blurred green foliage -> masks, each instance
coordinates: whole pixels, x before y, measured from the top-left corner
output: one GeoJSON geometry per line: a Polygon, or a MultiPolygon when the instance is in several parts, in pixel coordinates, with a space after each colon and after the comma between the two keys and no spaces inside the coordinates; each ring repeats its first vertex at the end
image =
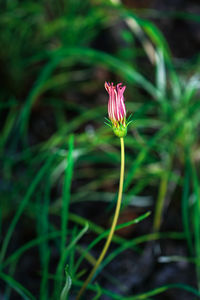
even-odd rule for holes
{"type": "MultiPolygon", "coordinates": [[[[125,250],[140,251],[139,244],[155,240],[169,239],[182,240],[188,253],[184,260],[195,264],[197,278],[196,285],[199,291],[200,279],[199,257],[200,253],[199,159],[199,136],[200,116],[199,85],[199,58],[180,62],[172,56],[168,43],[159,29],[153,22],[121,4],[116,4],[112,1],[89,0],[31,1],[0,1],[0,46],[1,101],[0,106],[1,122],[0,150],[1,168],[0,190],[1,204],[0,216],[1,240],[1,292],[5,299],[13,299],[17,292],[24,299],[58,299],[65,284],[65,266],[68,265],[68,275],[72,284],[69,294],[76,293],[87,271],[86,264],[80,265],[83,259],[90,265],[94,264],[95,259],[90,249],[108,234],[96,219],[97,224],[84,212],[84,202],[90,202],[93,212],[98,201],[106,204],[105,214],[107,218],[115,202],[119,171],[119,141],[103,123],[107,112],[107,96],[103,89],[104,80],[123,81],[127,86],[126,95],[128,112],[133,112],[134,122],[125,141],[126,147],[126,170],[123,205],[123,210],[132,206],[154,211],[149,232],[137,237],[133,234],[129,239],[116,235],[113,240],[116,245],[106,259],[101,269],[125,250]],[[169,232],[162,232],[162,226],[171,206],[182,224],[181,231],[176,233],[176,226],[169,232]],[[21,277],[20,267],[23,271],[23,261],[27,256],[31,262],[31,266],[35,268],[35,283],[29,272],[21,277]],[[88,227],[91,233],[98,236],[92,243],[87,239],[88,227]],[[80,239],[85,238],[86,243],[82,244],[80,239]]],[[[89,288],[96,293],[96,299],[106,294],[112,299],[148,299],[171,288],[178,288],[191,292],[200,298],[200,292],[186,284],[170,285],[155,288],[151,291],[125,297],[119,283],[114,282],[119,286],[119,293],[114,293],[98,285],[91,284],[89,288]]],[[[113,284],[115,277],[105,273],[106,279],[113,284]]],[[[180,17],[188,19],[191,15],[184,14],[180,17]]],[[[200,22],[196,16],[193,21],[200,22]]],[[[177,255],[177,260],[183,259],[177,255]]]]}

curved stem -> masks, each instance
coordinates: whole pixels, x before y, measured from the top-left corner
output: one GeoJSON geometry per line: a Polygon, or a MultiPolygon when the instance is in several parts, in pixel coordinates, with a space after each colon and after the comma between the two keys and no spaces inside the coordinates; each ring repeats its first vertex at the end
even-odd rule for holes
{"type": "Polygon", "coordinates": [[[84,283],[78,294],[76,298],[76,300],[79,300],[83,294],[88,285],[92,279],[93,276],[96,271],[104,258],[111,243],[112,239],[117,223],[119,215],[121,204],[123,188],[124,174],[125,157],[124,144],[124,139],[122,138],[120,138],[121,148],[121,162],[120,179],[118,196],[116,208],[112,224],[110,231],[103,249],[95,265],[84,283]]]}

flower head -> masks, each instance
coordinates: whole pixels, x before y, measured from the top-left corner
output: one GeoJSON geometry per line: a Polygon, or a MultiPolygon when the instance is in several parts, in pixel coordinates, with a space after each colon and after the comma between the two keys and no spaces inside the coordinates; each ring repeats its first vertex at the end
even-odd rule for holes
{"type": "Polygon", "coordinates": [[[105,88],[109,95],[108,106],[108,115],[111,122],[114,133],[119,137],[121,137],[125,136],[127,132],[126,115],[126,109],[124,101],[124,93],[126,86],[122,86],[122,83],[118,83],[115,87],[112,82],[111,84],[105,81],[105,88]]]}

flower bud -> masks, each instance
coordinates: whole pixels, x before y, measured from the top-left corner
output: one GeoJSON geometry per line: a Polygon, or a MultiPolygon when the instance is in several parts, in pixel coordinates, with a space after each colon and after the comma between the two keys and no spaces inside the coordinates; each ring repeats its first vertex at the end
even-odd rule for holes
{"type": "Polygon", "coordinates": [[[121,137],[122,137],[126,136],[127,132],[126,115],[126,108],[125,106],[123,93],[124,93],[126,86],[122,86],[122,83],[118,83],[115,87],[112,82],[111,84],[105,81],[105,88],[107,91],[109,95],[108,108],[108,115],[112,125],[113,130],[116,136],[121,137]]]}

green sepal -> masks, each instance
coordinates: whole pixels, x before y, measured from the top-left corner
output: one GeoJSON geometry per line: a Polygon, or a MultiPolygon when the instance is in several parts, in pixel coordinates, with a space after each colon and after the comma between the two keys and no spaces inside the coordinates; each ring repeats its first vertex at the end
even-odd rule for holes
{"type": "Polygon", "coordinates": [[[128,118],[127,121],[127,125],[126,123],[127,128],[133,121],[132,118],[132,113],[131,113],[128,118]]]}
{"type": "Polygon", "coordinates": [[[104,124],[110,127],[111,129],[112,127],[112,126],[106,122],[104,122],[104,124]]]}
{"type": "Polygon", "coordinates": [[[127,123],[127,127],[134,121],[132,120],[127,123]]]}
{"type": "Polygon", "coordinates": [[[122,124],[120,124],[119,127],[113,126],[113,131],[116,136],[120,138],[123,137],[125,137],[127,134],[127,128],[126,124],[125,126],[122,124]]]}

